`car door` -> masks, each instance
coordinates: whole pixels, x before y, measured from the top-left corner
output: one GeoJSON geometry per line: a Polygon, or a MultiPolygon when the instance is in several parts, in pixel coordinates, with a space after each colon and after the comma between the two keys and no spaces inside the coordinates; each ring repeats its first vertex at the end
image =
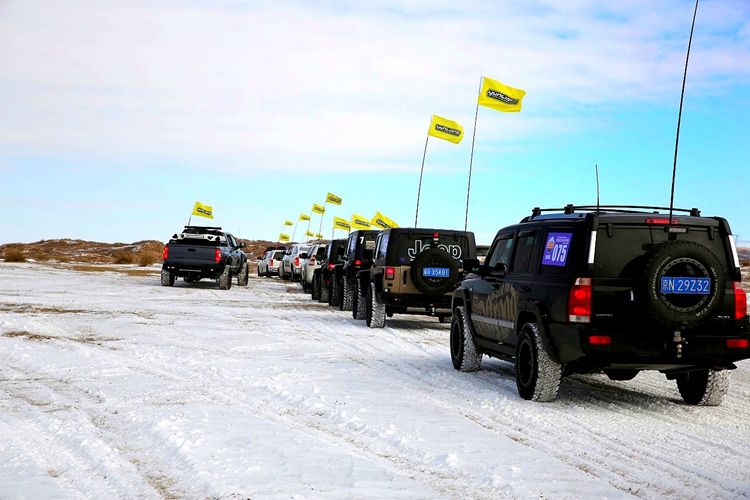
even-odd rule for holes
{"type": "Polygon", "coordinates": [[[229,246],[231,261],[231,265],[233,269],[238,269],[240,262],[239,250],[239,246],[235,239],[231,234],[227,234],[227,241],[229,246]]]}
{"type": "Polygon", "coordinates": [[[519,313],[519,303],[531,297],[536,267],[533,263],[537,262],[538,244],[542,235],[540,226],[538,227],[525,227],[518,231],[515,239],[514,248],[508,272],[500,289],[496,292],[497,296],[492,300],[502,305],[499,309],[498,321],[505,325],[510,325],[510,329],[503,343],[510,346],[516,346],[518,325],[514,325],[519,313]]]}
{"type": "Polygon", "coordinates": [[[498,235],[485,261],[484,277],[475,281],[472,292],[471,319],[474,328],[478,335],[502,344],[509,336],[513,325],[505,320],[500,320],[508,315],[499,309],[507,305],[498,300],[507,294],[507,289],[504,285],[504,281],[508,268],[515,238],[515,230],[511,228],[498,235]]]}

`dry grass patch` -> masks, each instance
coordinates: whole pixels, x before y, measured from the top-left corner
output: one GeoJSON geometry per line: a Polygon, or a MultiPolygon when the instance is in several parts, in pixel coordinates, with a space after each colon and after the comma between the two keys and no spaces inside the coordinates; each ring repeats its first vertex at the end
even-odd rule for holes
{"type": "Polygon", "coordinates": [[[113,257],[116,264],[130,264],[134,263],[135,259],[135,255],[133,253],[125,251],[118,251],[113,254],[113,257]]]}
{"type": "Polygon", "coordinates": [[[23,250],[15,248],[10,248],[5,251],[3,257],[6,262],[26,262],[26,256],[23,250]]]}
{"type": "Polygon", "coordinates": [[[138,262],[138,266],[145,267],[150,266],[154,264],[160,260],[161,256],[157,254],[150,252],[145,252],[140,254],[138,262]]]}

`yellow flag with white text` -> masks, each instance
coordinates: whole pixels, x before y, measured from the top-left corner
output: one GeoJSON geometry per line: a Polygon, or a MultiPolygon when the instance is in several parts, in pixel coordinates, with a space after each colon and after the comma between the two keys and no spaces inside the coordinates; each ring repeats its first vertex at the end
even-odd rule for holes
{"type": "Polygon", "coordinates": [[[522,98],[526,95],[526,91],[507,86],[495,80],[483,76],[480,92],[478,99],[478,104],[487,107],[504,112],[520,112],[522,105],[522,98]]]}
{"type": "Polygon", "coordinates": [[[351,227],[348,221],[339,217],[334,217],[333,225],[334,229],[337,229],[349,231],[351,227]]]}
{"type": "Polygon", "coordinates": [[[398,224],[378,211],[375,215],[371,221],[371,225],[377,228],[385,229],[398,227],[398,224]]]}
{"type": "Polygon", "coordinates": [[[428,135],[432,136],[457,144],[462,140],[464,134],[463,127],[458,124],[457,122],[433,115],[428,133],[428,135]]]}
{"type": "Polygon", "coordinates": [[[313,204],[312,211],[313,212],[320,214],[324,214],[325,212],[325,208],[322,206],[315,204],[313,204]]]}
{"type": "Polygon", "coordinates": [[[368,219],[356,214],[352,214],[351,219],[351,229],[362,229],[366,230],[371,228],[371,225],[368,219]]]}
{"type": "Polygon", "coordinates": [[[196,201],[192,215],[204,217],[211,219],[214,219],[211,206],[204,205],[197,201],[196,201]]]}
{"type": "Polygon", "coordinates": [[[332,193],[328,192],[326,200],[327,203],[329,203],[337,205],[341,205],[342,203],[342,198],[339,197],[332,193]]]}
{"type": "Polygon", "coordinates": [[[310,220],[310,216],[305,214],[300,214],[299,220],[302,221],[308,221],[310,220]]]}
{"type": "Polygon", "coordinates": [[[280,234],[279,237],[279,241],[282,242],[286,242],[290,241],[290,236],[286,234],[280,234]]]}

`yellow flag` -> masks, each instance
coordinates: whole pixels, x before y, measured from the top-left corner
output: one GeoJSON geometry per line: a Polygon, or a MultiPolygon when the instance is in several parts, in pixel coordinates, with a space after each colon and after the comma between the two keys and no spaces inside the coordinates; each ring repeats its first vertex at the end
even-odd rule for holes
{"type": "Polygon", "coordinates": [[[200,202],[196,201],[192,215],[204,217],[211,219],[213,219],[212,207],[201,204],[200,202]]]}
{"type": "Polygon", "coordinates": [[[305,235],[309,237],[315,237],[315,233],[314,233],[310,231],[306,231],[305,235]]]}
{"type": "Polygon", "coordinates": [[[318,239],[322,239],[324,238],[323,234],[317,233],[316,233],[315,237],[318,239]]]}
{"type": "Polygon", "coordinates": [[[305,214],[300,214],[299,220],[302,221],[309,221],[311,217],[305,214]]]}
{"type": "Polygon", "coordinates": [[[293,226],[294,224],[294,222],[287,220],[285,220],[284,226],[293,226]]]}
{"type": "Polygon", "coordinates": [[[458,124],[457,122],[440,117],[436,115],[433,115],[428,133],[428,135],[443,139],[456,144],[460,143],[463,137],[463,127],[458,124]]]}
{"type": "Polygon", "coordinates": [[[371,225],[375,227],[385,229],[398,227],[398,224],[378,211],[375,215],[371,221],[371,225]]]}
{"type": "Polygon", "coordinates": [[[315,204],[313,204],[312,211],[313,212],[321,214],[324,214],[325,212],[325,208],[322,206],[315,204]]]}
{"type": "Polygon", "coordinates": [[[282,242],[286,242],[290,241],[290,236],[286,234],[280,234],[279,237],[279,241],[282,242]]]}
{"type": "Polygon", "coordinates": [[[483,76],[482,84],[477,104],[504,112],[520,112],[522,105],[522,98],[526,95],[526,91],[507,86],[495,80],[483,76]]]}
{"type": "Polygon", "coordinates": [[[329,203],[337,205],[341,205],[343,200],[339,197],[329,192],[328,192],[326,200],[327,203],[329,203]]]}
{"type": "Polygon", "coordinates": [[[338,217],[334,217],[333,225],[334,229],[346,230],[349,231],[351,227],[348,221],[344,219],[338,217]]]}
{"type": "Polygon", "coordinates": [[[370,229],[371,225],[368,219],[356,214],[352,214],[351,219],[351,228],[356,229],[370,229]]]}

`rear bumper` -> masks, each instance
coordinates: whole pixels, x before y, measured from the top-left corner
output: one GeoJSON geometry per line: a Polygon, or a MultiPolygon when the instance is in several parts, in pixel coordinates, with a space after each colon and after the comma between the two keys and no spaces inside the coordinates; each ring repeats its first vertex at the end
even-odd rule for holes
{"type": "Polygon", "coordinates": [[[451,313],[451,301],[452,297],[450,294],[441,296],[431,296],[420,294],[395,294],[387,292],[381,292],[376,296],[379,302],[393,308],[404,310],[402,311],[416,314],[421,313],[431,314],[439,312],[442,313],[451,313]]]}
{"type": "Polygon", "coordinates": [[[222,263],[196,264],[188,263],[170,262],[168,261],[163,263],[162,269],[167,270],[173,273],[178,277],[208,277],[213,278],[222,273],[226,264],[222,263]]]}

